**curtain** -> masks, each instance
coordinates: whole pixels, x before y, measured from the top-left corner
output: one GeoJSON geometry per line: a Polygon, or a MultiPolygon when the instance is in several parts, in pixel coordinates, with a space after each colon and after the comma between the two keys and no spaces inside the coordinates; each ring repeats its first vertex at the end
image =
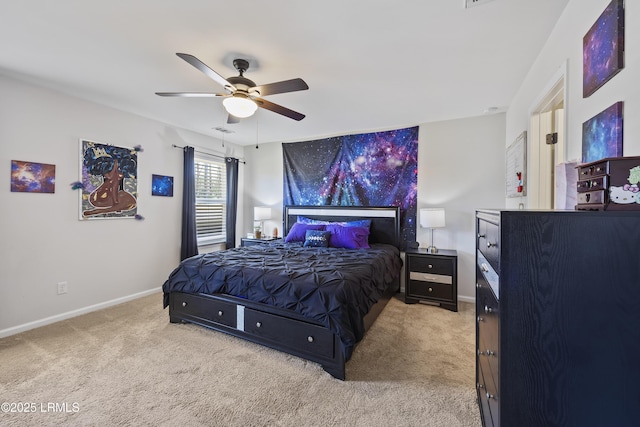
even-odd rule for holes
{"type": "Polygon", "coordinates": [[[235,248],[236,236],[237,201],[238,185],[238,167],[239,163],[238,159],[230,157],[225,157],[226,171],[226,181],[227,185],[226,198],[226,249],[235,248]]]}
{"type": "Polygon", "coordinates": [[[181,259],[182,260],[198,254],[195,204],[195,159],[194,148],[186,146],[184,150],[183,177],[182,221],[181,259]]]}

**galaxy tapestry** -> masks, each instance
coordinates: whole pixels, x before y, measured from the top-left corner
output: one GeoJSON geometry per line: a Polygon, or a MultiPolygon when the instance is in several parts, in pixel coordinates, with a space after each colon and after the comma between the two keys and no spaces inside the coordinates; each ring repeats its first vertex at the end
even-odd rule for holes
{"type": "Polygon", "coordinates": [[[133,149],[113,146],[85,140],[81,140],[81,179],[82,185],[80,210],[80,219],[135,218],[137,210],[137,151],[133,149]]]}
{"type": "Polygon", "coordinates": [[[283,144],[284,184],[284,205],[311,205],[316,206],[327,205],[350,206],[399,206],[401,210],[401,239],[404,250],[405,243],[415,241],[416,229],[418,134],[419,126],[408,128],[381,132],[334,137],[320,140],[283,144]]]}
{"type": "Polygon", "coordinates": [[[624,68],[624,0],[612,0],[611,2],[583,38],[583,97],[587,98],[624,68]]]}
{"type": "Polygon", "coordinates": [[[11,160],[11,192],[49,193],[55,193],[55,165],[30,162],[11,160]]]}
{"type": "Polygon", "coordinates": [[[623,102],[617,102],[594,117],[583,123],[582,142],[582,163],[588,163],[605,158],[616,157],[622,157],[623,153],[623,102]]]}

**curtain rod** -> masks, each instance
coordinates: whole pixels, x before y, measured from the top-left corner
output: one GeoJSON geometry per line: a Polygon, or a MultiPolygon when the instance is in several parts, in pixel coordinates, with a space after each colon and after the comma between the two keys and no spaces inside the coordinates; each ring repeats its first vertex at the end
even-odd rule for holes
{"type": "MultiPolygon", "coordinates": [[[[194,149],[194,152],[201,154],[208,155],[214,157],[225,159],[231,156],[223,156],[215,154],[205,152],[197,150],[194,149]]],[[[175,148],[183,149],[187,147],[182,147],[175,144],[172,144],[172,147],[175,148]]],[[[241,161],[243,160],[236,159],[239,163],[246,164],[246,161],[241,161]]]]}

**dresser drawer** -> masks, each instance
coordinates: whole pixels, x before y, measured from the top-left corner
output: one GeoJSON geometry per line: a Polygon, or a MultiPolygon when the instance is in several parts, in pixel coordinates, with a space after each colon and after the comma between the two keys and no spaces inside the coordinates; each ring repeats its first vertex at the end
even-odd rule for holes
{"type": "Polygon", "coordinates": [[[478,375],[477,373],[478,381],[477,388],[479,401],[482,411],[483,418],[485,422],[483,423],[485,427],[499,427],[499,410],[497,390],[489,372],[485,371],[486,366],[478,360],[478,375]]]}
{"type": "Polygon", "coordinates": [[[235,328],[237,320],[237,308],[235,304],[227,302],[212,300],[208,298],[196,295],[181,293],[177,293],[178,297],[172,298],[172,311],[179,313],[186,313],[188,316],[208,320],[223,325],[235,328]]]}
{"type": "Polygon", "coordinates": [[[248,308],[244,308],[244,331],[250,334],[281,344],[295,348],[301,352],[333,358],[335,351],[333,347],[334,339],[333,333],[324,327],[301,321],[292,324],[290,319],[284,319],[278,316],[248,308]]]}
{"type": "Polygon", "coordinates": [[[609,165],[608,161],[601,161],[603,162],[592,163],[579,167],[578,180],[582,180],[593,177],[608,174],[608,165],[609,165]]]}
{"type": "Polygon", "coordinates": [[[577,183],[577,191],[581,193],[589,191],[607,189],[608,187],[608,176],[604,175],[604,176],[597,177],[590,179],[579,181],[577,183]]]}
{"type": "Polygon", "coordinates": [[[499,271],[499,228],[496,224],[480,219],[478,221],[478,227],[477,246],[487,260],[496,271],[499,271]]]}
{"type": "Polygon", "coordinates": [[[607,194],[605,190],[599,190],[597,191],[591,191],[579,193],[577,195],[577,200],[578,204],[602,204],[606,203],[607,199],[607,194]]]}
{"type": "Polygon", "coordinates": [[[451,301],[453,298],[453,289],[451,284],[445,284],[433,282],[428,282],[417,280],[411,280],[407,292],[407,296],[417,298],[440,299],[451,301]]]}
{"type": "MultiPolygon", "coordinates": [[[[485,374],[478,362],[477,369],[478,369],[477,376],[478,382],[476,386],[478,393],[478,403],[480,404],[480,408],[482,412],[483,423],[484,427],[493,427],[499,425],[493,421],[493,415],[491,412],[491,407],[489,404],[492,394],[495,396],[494,390],[490,387],[487,387],[487,382],[484,376],[485,374]]],[[[498,420],[497,405],[493,404],[496,418],[498,420]]]]}
{"type": "MultiPolygon", "coordinates": [[[[453,274],[454,264],[451,259],[440,257],[410,257],[407,268],[408,268],[411,274],[418,272],[436,275],[442,275],[451,277],[453,274]]],[[[420,278],[415,280],[421,280],[420,278]]]]}

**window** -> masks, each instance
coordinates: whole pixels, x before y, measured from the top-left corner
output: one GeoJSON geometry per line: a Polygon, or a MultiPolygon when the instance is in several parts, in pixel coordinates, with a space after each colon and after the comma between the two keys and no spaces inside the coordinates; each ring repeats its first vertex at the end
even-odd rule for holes
{"type": "Polygon", "coordinates": [[[226,169],[224,163],[201,158],[195,158],[195,180],[196,214],[196,223],[198,246],[213,244],[226,241],[226,169]]]}

